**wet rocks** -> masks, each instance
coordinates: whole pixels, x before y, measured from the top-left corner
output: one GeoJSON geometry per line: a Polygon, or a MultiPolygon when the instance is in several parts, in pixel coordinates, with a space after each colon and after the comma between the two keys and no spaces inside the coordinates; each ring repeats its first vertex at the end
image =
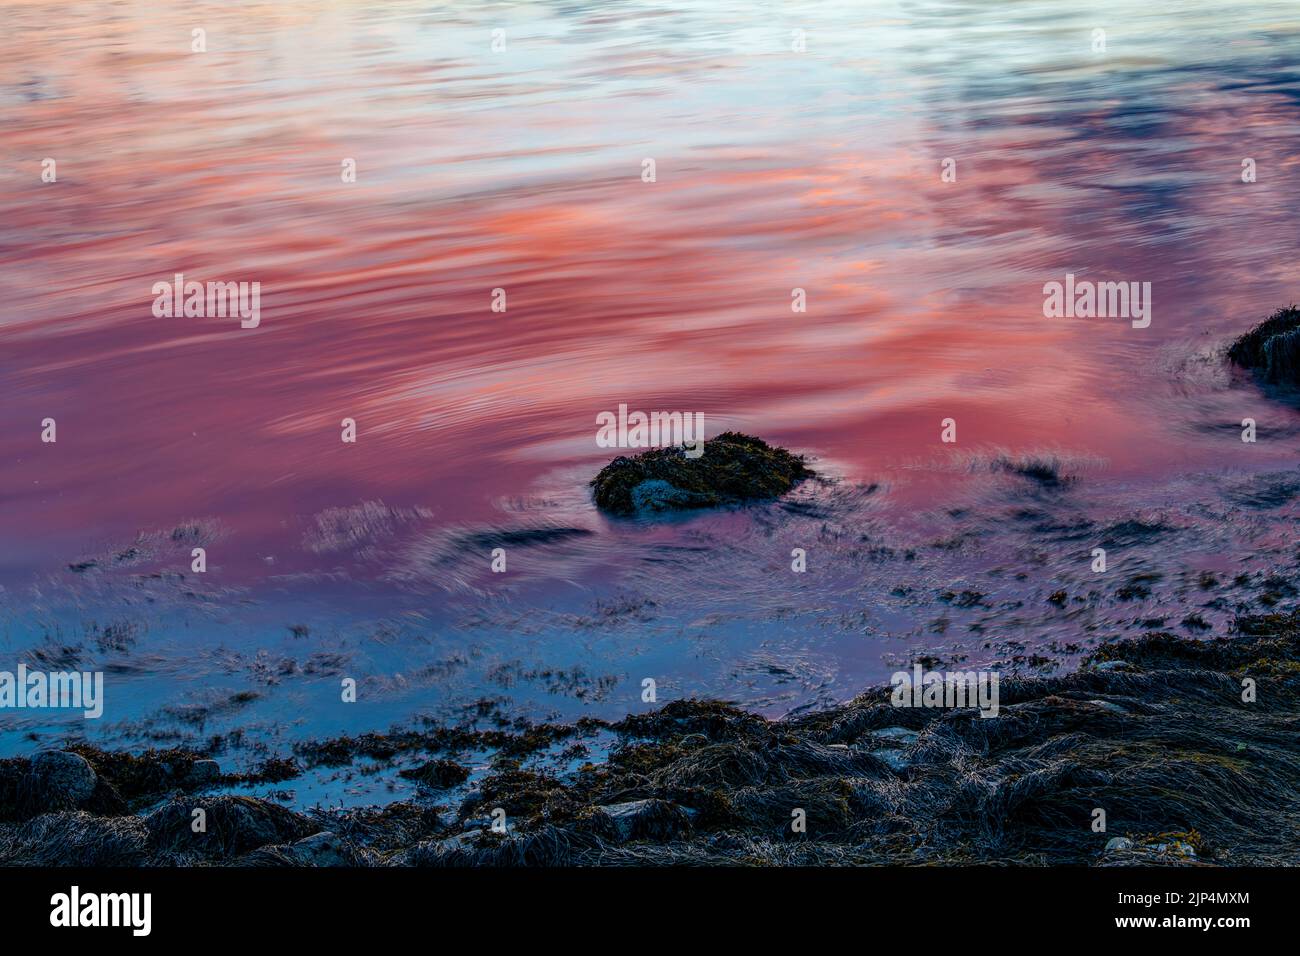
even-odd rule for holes
{"type": "Polygon", "coordinates": [[[875,752],[875,756],[892,769],[899,772],[906,770],[913,763],[904,751],[896,749],[884,749],[875,752]]]}
{"type": "Polygon", "coordinates": [[[872,750],[872,755],[897,772],[902,772],[914,763],[914,758],[909,751],[920,735],[917,731],[900,727],[889,727],[872,731],[870,735],[871,743],[879,743],[879,749],[872,750]]]}
{"type": "Polygon", "coordinates": [[[212,785],[218,782],[221,776],[220,767],[216,760],[206,759],[201,759],[193,762],[189,767],[185,775],[185,781],[188,786],[198,788],[212,785]]]}
{"type": "Polygon", "coordinates": [[[899,727],[890,727],[872,731],[872,736],[880,738],[896,741],[898,746],[907,746],[919,739],[919,733],[915,730],[899,727]]]}
{"type": "Polygon", "coordinates": [[[670,840],[687,831],[690,826],[690,816],[686,810],[676,804],[660,799],[642,799],[597,808],[597,813],[619,843],[637,839],[670,840]]]}
{"type": "Polygon", "coordinates": [[[625,516],[696,509],[779,497],[815,473],[805,465],[803,457],[769,445],[759,438],[728,431],[704,442],[702,455],[689,458],[684,447],[654,449],[632,458],[619,457],[603,468],[591,482],[597,507],[608,513],[625,516]]]}
{"type": "Polygon", "coordinates": [[[471,830],[449,836],[423,841],[401,852],[393,861],[396,866],[417,866],[415,867],[446,865],[461,852],[474,853],[482,831],[478,830],[471,830]]]}
{"type": "Polygon", "coordinates": [[[248,852],[267,845],[294,842],[320,829],[299,814],[273,803],[252,797],[223,795],[212,797],[192,798],[180,797],[171,799],[144,819],[152,842],[157,848],[210,857],[226,858],[248,852]]]}
{"type": "Polygon", "coordinates": [[[1199,861],[1199,850],[1203,848],[1203,838],[1195,831],[1179,831],[1130,838],[1126,837],[1114,837],[1107,842],[1103,851],[1103,865],[1196,865],[1199,861]]]}
{"type": "Polygon", "coordinates": [[[1257,372],[1267,381],[1273,383],[1300,384],[1300,308],[1291,306],[1279,310],[1258,326],[1240,337],[1229,347],[1228,356],[1233,363],[1257,372]]]}
{"type": "Polygon", "coordinates": [[[323,831],[297,841],[286,848],[286,855],[301,865],[321,867],[336,867],[357,865],[358,857],[355,847],[335,833],[328,831],[323,831]]]}
{"type": "Polygon", "coordinates": [[[1121,705],[1111,701],[1097,699],[1087,700],[1087,704],[1117,715],[1126,715],[1130,712],[1121,705]]]}
{"type": "Polygon", "coordinates": [[[26,801],[29,805],[46,810],[73,809],[84,805],[94,793],[97,779],[94,770],[84,758],[76,754],[64,751],[47,751],[39,754],[32,760],[30,773],[26,781],[26,801]]]}
{"type": "Polygon", "coordinates": [[[673,485],[663,479],[651,479],[640,482],[631,489],[632,511],[639,513],[689,509],[711,506],[719,502],[706,493],[684,490],[673,485]]]}

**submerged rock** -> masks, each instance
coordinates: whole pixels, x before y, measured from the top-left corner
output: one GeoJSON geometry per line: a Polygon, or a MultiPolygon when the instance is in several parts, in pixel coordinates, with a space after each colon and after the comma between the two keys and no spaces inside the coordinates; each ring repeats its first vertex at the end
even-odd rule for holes
{"type": "Polygon", "coordinates": [[[735,432],[727,432],[704,442],[703,453],[694,459],[687,456],[683,447],[654,449],[632,458],[620,456],[603,468],[591,482],[597,507],[612,514],[629,515],[711,507],[747,501],[775,499],[815,473],[805,466],[803,457],[769,445],[761,439],[735,432]]]}
{"type": "Polygon", "coordinates": [[[1228,357],[1234,364],[1260,372],[1267,381],[1277,383],[1300,384],[1300,308],[1291,306],[1279,310],[1258,326],[1237,339],[1228,350],[1228,357]]]}

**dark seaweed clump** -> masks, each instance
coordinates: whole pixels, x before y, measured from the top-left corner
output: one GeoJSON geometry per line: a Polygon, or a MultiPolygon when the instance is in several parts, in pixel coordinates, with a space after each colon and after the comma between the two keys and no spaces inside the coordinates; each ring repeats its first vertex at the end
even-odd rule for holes
{"type": "Polygon", "coordinates": [[[591,483],[598,508],[617,515],[714,507],[721,505],[776,498],[815,473],[805,465],[803,457],[770,445],[758,438],[735,432],[726,432],[704,442],[703,454],[692,460],[682,447],[654,449],[632,458],[620,456],[603,468],[591,483]]]}
{"type": "Polygon", "coordinates": [[[1269,382],[1300,385],[1300,309],[1293,305],[1276,312],[1260,325],[1238,338],[1229,348],[1228,357],[1235,364],[1257,371],[1269,382]]]}

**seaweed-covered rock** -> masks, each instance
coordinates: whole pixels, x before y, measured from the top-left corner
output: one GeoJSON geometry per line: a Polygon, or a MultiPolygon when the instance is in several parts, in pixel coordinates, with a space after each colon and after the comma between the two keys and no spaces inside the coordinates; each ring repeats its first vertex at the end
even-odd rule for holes
{"type": "Polygon", "coordinates": [[[135,816],[101,817],[84,811],[66,812],[41,814],[24,824],[0,831],[0,864],[8,866],[66,866],[89,867],[141,866],[148,864],[147,835],[144,822],[135,816]]]}
{"type": "Polygon", "coordinates": [[[331,831],[323,831],[297,841],[288,848],[289,855],[296,861],[303,865],[321,867],[355,866],[358,862],[358,856],[354,846],[331,831]]]}
{"type": "Polygon", "coordinates": [[[74,809],[82,806],[89,800],[96,787],[96,774],[84,758],[76,754],[63,751],[46,751],[37,755],[31,762],[31,771],[27,781],[27,799],[30,804],[46,810],[74,809]]]}
{"type": "Polygon", "coordinates": [[[690,829],[690,815],[685,809],[673,803],[659,799],[643,799],[595,808],[600,821],[618,843],[641,838],[664,841],[676,838],[690,829]]]}
{"type": "Polygon", "coordinates": [[[414,780],[433,790],[449,789],[464,783],[470,776],[469,770],[451,760],[437,759],[425,763],[417,767],[400,771],[400,776],[414,780]]]}
{"type": "Polygon", "coordinates": [[[1228,351],[1228,358],[1237,365],[1260,372],[1268,382],[1300,384],[1300,308],[1290,306],[1276,312],[1261,324],[1236,340],[1228,351]]]}
{"type": "Polygon", "coordinates": [[[321,829],[299,814],[273,803],[252,797],[223,795],[212,797],[195,798],[177,797],[167,802],[145,818],[151,844],[158,850],[185,853],[196,853],[202,856],[219,858],[236,856],[267,845],[292,843],[321,829]],[[202,820],[202,828],[195,832],[195,819],[202,820]],[[196,819],[195,810],[204,811],[196,819]]]}
{"type": "Polygon", "coordinates": [[[193,762],[190,766],[186,775],[185,781],[189,786],[202,787],[213,785],[220,780],[221,772],[218,762],[210,759],[200,759],[193,762]]]}
{"type": "Polygon", "coordinates": [[[1189,832],[1169,832],[1131,839],[1126,837],[1114,837],[1105,844],[1101,866],[1128,865],[1195,865],[1199,863],[1198,852],[1203,846],[1203,840],[1199,833],[1194,830],[1189,832]]]}
{"type": "Polygon", "coordinates": [[[261,847],[239,858],[237,865],[256,867],[358,867],[371,865],[365,856],[353,842],[331,831],[322,831],[289,844],[269,845],[261,847]]]}
{"type": "Polygon", "coordinates": [[[703,508],[747,501],[775,499],[815,473],[805,465],[803,457],[769,445],[761,439],[735,432],[727,432],[704,442],[702,455],[690,459],[682,447],[654,449],[632,458],[620,456],[603,468],[591,482],[597,507],[614,514],[628,515],[703,508]]]}
{"type": "Polygon", "coordinates": [[[190,791],[218,783],[221,777],[220,768],[216,761],[202,757],[198,752],[179,748],[164,750],[145,750],[137,754],[105,751],[85,743],[72,746],[69,752],[86,761],[99,780],[96,796],[86,808],[94,812],[109,812],[109,805],[121,802],[137,810],[153,804],[175,790],[190,791]],[[103,798],[106,792],[110,799],[106,802],[103,798]]]}

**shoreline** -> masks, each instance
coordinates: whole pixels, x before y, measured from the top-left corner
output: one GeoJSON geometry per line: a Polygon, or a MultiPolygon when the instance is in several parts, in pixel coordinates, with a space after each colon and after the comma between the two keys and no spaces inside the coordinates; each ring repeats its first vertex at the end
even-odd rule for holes
{"type": "Polygon", "coordinates": [[[467,865],[898,865],[1003,863],[1021,865],[1298,865],[1300,853],[1289,833],[1300,814],[1300,760],[1293,747],[1300,716],[1300,612],[1239,617],[1233,636],[1196,640],[1158,631],[1101,645],[1069,675],[1002,678],[999,717],[982,719],[977,708],[894,707],[886,684],[832,708],[773,721],[716,700],[680,700],[613,722],[587,718],[566,724],[524,723],[488,730],[442,727],[311,741],[267,759],[250,775],[224,774],[212,755],[193,750],[105,751],[88,746],[0,760],[0,864],[13,865],[151,866],[176,865],[462,866],[467,865]],[[222,791],[291,782],[313,766],[349,766],[362,760],[420,784],[419,796],[371,808],[291,810],[270,799],[222,791]],[[472,781],[463,759],[468,752],[491,752],[487,773],[472,781]],[[614,741],[607,754],[592,760],[587,744],[602,736],[614,741]],[[535,762],[544,753],[573,767],[562,773],[535,762]],[[1242,700],[1246,681],[1253,682],[1254,700],[1242,700]],[[396,769],[415,756],[419,766],[396,769]]]}

